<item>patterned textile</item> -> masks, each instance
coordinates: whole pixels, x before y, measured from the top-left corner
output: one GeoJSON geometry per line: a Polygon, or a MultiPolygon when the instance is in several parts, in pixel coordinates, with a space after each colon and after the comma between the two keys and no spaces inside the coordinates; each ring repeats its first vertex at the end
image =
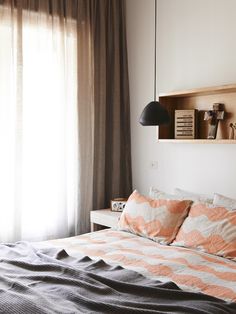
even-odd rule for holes
{"type": "Polygon", "coordinates": [[[0,301],[0,313],[5,314],[60,314],[64,313],[77,314],[95,313],[106,314],[118,314],[122,313],[129,314],[167,314],[172,313],[191,314],[201,314],[205,313],[212,314],[236,314],[236,303],[231,303],[203,294],[183,291],[172,282],[165,283],[147,278],[136,272],[117,266],[109,265],[102,260],[94,261],[87,257],[77,259],[70,256],[63,249],[51,248],[36,250],[29,243],[19,242],[14,244],[0,244],[0,251],[1,260],[0,265],[1,278],[0,301]]]}
{"type": "Polygon", "coordinates": [[[186,218],[179,231],[173,244],[186,247],[196,248],[208,253],[230,258],[236,258],[236,211],[233,211],[224,207],[209,207],[205,204],[196,204],[191,207],[188,217],[186,218]]]}
{"type": "Polygon", "coordinates": [[[145,238],[140,237],[130,233],[108,229],[70,238],[49,241],[40,243],[41,246],[52,245],[65,249],[70,256],[79,257],[86,255],[95,260],[102,259],[109,264],[116,265],[139,272],[147,277],[164,282],[173,281],[181,288],[188,291],[200,292],[226,300],[236,302],[236,262],[224,258],[198,251],[186,248],[169,246],[160,244],[145,238]]]}
{"type": "Polygon", "coordinates": [[[191,201],[185,200],[151,199],[138,193],[137,191],[134,191],[129,198],[119,221],[119,229],[149,238],[157,242],[164,244],[169,244],[175,237],[179,228],[187,214],[191,203],[191,201]]]}

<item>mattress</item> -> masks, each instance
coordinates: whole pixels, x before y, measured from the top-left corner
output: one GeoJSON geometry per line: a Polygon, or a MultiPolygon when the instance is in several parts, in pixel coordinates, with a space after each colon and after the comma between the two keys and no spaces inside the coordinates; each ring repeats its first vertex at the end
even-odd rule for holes
{"type": "Polygon", "coordinates": [[[172,281],[178,285],[182,290],[193,292],[199,292],[228,301],[236,302],[236,262],[228,259],[204,253],[200,251],[179,247],[162,245],[148,239],[126,232],[109,229],[99,231],[69,238],[47,241],[39,245],[44,246],[52,246],[64,248],[69,255],[78,258],[83,256],[87,256],[94,260],[102,260],[111,265],[119,265],[127,269],[136,271],[149,278],[166,282],[172,281]]]}

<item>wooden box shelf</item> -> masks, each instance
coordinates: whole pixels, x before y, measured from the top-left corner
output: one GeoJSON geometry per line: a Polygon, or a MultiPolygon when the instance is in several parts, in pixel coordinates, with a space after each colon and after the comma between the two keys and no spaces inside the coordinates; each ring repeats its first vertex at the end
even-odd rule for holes
{"type": "Polygon", "coordinates": [[[166,107],[170,115],[171,121],[169,125],[160,126],[158,132],[158,140],[163,142],[190,143],[207,143],[230,144],[235,144],[236,140],[229,140],[229,135],[230,131],[229,124],[236,122],[236,83],[231,85],[226,85],[206,88],[202,88],[191,90],[179,91],[171,93],[159,95],[159,100],[162,105],[166,107]],[[198,120],[197,118],[198,134],[197,139],[189,140],[174,140],[174,117],[175,111],[180,109],[198,109],[198,120]],[[207,140],[208,128],[208,123],[204,119],[204,115],[205,111],[212,110],[213,103],[220,103],[224,104],[225,116],[224,120],[219,122],[217,137],[215,140],[207,140]]]}

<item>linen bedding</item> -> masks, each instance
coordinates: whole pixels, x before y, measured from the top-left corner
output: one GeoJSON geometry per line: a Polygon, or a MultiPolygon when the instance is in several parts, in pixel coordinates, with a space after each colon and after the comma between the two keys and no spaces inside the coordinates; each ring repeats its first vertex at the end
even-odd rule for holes
{"type": "Polygon", "coordinates": [[[75,237],[57,240],[47,241],[43,245],[51,245],[64,248],[68,254],[75,257],[88,256],[94,260],[102,260],[111,265],[119,265],[125,268],[139,272],[146,277],[164,282],[174,281],[183,291],[199,292],[222,299],[226,301],[236,302],[236,262],[231,260],[199,251],[181,247],[170,246],[159,244],[151,240],[126,232],[109,229],[99,231],[75,237]]]}
{"type": "Polygon", "coordinates": [[[190,249],[162,245],[150,240],[122,231],[108,229],[75,237],[32,244],[21,242],[14,244],[0,244],[0,313],[25,314],[70,313],[180,313],[190,314],[195,313],[230,314],[236,313],[236,262],[190,249]]]}

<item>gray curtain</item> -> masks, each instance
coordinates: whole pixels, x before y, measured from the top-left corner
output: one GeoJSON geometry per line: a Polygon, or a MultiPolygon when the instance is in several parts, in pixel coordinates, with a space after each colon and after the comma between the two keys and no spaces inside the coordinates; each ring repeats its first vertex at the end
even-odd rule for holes
{"type": "Polygon", "coordinates": [[[89,210],[109,207],[111,199],[117,197],[127,197],[131,192],[132,188],[131,165],[130,120],[129,90],[125,18],[125,6],[123,0],[78,0],[78,82],[79,86],[78,95],[79,138],[80,154],[80,207],[78,219],[78,232],[85,232],[89,230],[89,210]]]}

